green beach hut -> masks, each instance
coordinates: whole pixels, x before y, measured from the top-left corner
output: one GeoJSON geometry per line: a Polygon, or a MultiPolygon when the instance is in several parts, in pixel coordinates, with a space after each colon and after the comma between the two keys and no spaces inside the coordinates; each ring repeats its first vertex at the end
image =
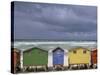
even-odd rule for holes
{"type": "Polygon", "coordinates": [[[47,66],[48,64],[48,51],[35,47],[24,51],[23,54],[23,66],[31,67],[34,66],[37,68],[41,68],[42,66],[42,68],[47,66]]]}

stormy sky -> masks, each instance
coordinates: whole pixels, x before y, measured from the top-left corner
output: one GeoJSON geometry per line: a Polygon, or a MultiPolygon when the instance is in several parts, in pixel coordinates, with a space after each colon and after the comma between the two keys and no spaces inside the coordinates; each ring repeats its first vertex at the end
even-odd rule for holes
{"type": "Polygon", "coordinates": [[[14,2],[14,38],[17,39],[30,39],[51,40],[97,40],[97,8],[94,6],[87,6],[73,5],[55,4],[40,3],[36,3],[18,2],[14,2]]]}

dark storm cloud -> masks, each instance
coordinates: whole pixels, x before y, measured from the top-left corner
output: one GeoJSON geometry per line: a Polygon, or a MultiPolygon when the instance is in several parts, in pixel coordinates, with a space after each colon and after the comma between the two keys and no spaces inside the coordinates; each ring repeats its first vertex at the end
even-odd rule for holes
{"type": "Polygon", "coordinates": [[[97,34],[96,29],[97,31],[97,11],[96,7],[92,6],[87,6],[69,5],[54,4],[36,3],[31,3],[19,2],[15,2],[15,6],[14,11],[15,9],[14,16],[14,27],[15,39],[56,39],[73,40],[96,40],[97,34]]]}

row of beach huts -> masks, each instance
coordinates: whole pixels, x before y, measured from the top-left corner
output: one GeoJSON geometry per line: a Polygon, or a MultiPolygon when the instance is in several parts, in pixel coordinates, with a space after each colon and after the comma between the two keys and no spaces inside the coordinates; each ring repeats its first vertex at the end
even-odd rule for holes
{"type": "Polygon", "coordinates": [[[78,47],[70,49],[71,50],[64,49],[60,47],[57,47],[53,49],[49,50],[45,50],[41,48],[35,47],[28,49],[24,51],[20,50],[17,48],[12,48],[11,55],[12,59],[11,57],[11,61],[12,73],[23,72],[31,72],[46,71],[50,71],[65,70],[69,70],[86,69],[97,68],[97,50],[98,49],[94,48],[91,50],[87,48],[82,47],[78,47]]]}

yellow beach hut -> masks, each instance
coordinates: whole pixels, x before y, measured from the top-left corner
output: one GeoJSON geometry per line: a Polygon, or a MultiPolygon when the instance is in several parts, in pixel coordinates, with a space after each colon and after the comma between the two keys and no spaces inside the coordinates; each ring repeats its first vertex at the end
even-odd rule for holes
{"type": "Polygon", "coordinates": [[[68,57],[69,61],[69,65],[79,65],[77,66],[82,65],[86,65],[88,67],[90,64],[91,58],[91,54],[89,50],[90,49],[79,47],[75,48],[74,48],[70,50],[68,54],[69,58],[68,57]]]}

